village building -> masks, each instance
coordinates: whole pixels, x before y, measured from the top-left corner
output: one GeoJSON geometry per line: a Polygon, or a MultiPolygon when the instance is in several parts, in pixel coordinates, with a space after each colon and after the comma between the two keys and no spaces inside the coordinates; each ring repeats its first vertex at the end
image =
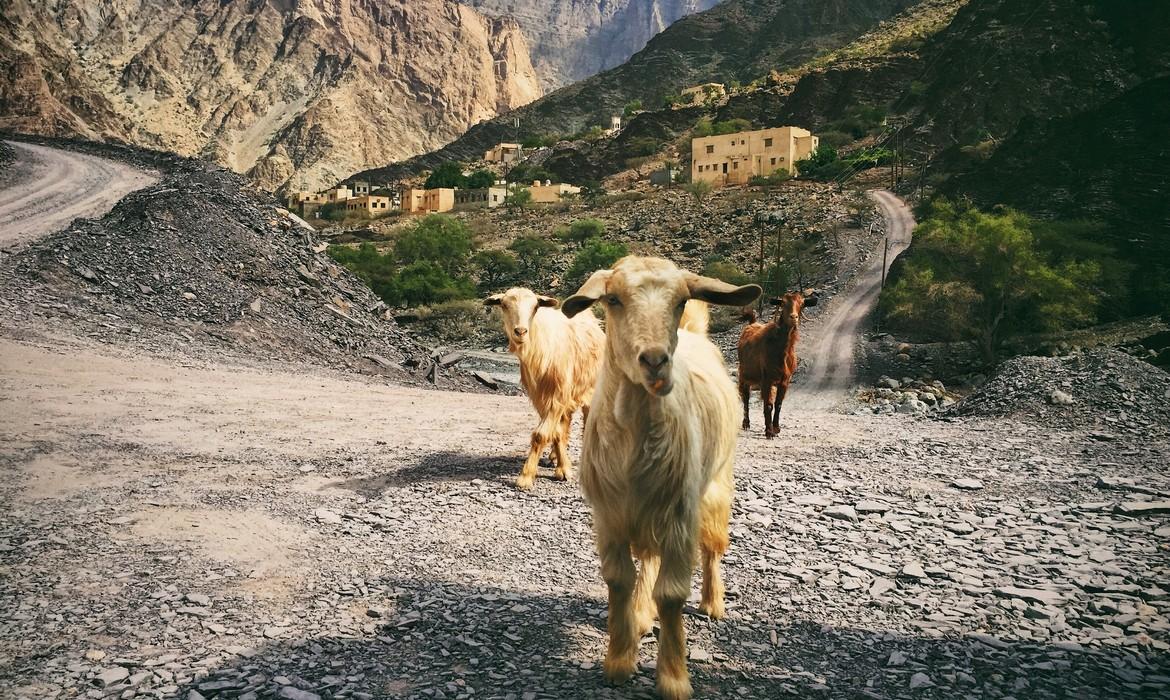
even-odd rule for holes
{"type": "Polygon", "coordinates": [[[352,183],[352,197],[359,197],[371,194],[371,187],[369,182],[363,181],[356,181],[352,183]]]}
{"type": "Polygon", "coordinates": [[[781,169],[795,176],[798,161],[806,158],[818,147],[819,139],[808,131],[798,127],[787,126],[692,139],[691,181],[706,181],[716,185],[745,184],[754,176],[768,176],[781,169]]]}
{"type": "Polygon", "coordinates": [[[455,194],[457,190],[453,188],[435,188],[429,189],[407,188],[402,190],[401,199],[401,211],[405,213],[437,213],[451,211],[455,205],[455,194]]]}
{"type": "Polygon", "coordinates": [[[528,188],[532,195],[531,200],[534,203],[554,203],[559,202],[564,195],[572,195],[581,193],[581,188],[576,186],[563,183],[552,183],[546,180],[543,184],[539,181],[533,181],[533,184],[528,188]]]}
{"type": "Polygon", "coordinates": [[[455,202],[456,208],[464,209],[485,208],[495,208],[504,204],[507,196],[507,188],[501,184],[487,188],[455,189],[455,202]]]}
{"type": "Polygon", "coordinates": [[[512,143],[501,143],[493,148],[486,151],[484,155],[484,160],[490,162],[505,163],[512,163],[518,161],[521,157],[523,148],[520,144],[512,143]]]}
{"type": "Polygon", "coordinates": [[[664,167],[652,172],[649,177],[650,184],[661,187],[667,187],[676,182],[681,173],[677,168],[668,168],[664,167]]]}
{"type": "Polygon", "coordinates": [[[384,196],[365,195],[352,198],[345,201],[345,208],[347,212],[358,212],[363,211],[372,216],[389,213],[393,209],[390,197],[384,196]]]}
{"type": "Polygon", "coordinates": [[[726,95],[726,89],[724,84],[718,83],[707,83],[689,87],[681,91],[681,100],[679,106],[701,106],[710,98],[720,99],[726,95]]]}
{"type": "Polygon", "coordinates": [[[609,128],[605,130],[606,136],[612,137],[617,135],[622,130],[622,117],[618,115],[611,116],[611,123],[609,128]]]}
{"type": "Polygon", "coordinates": [[[340,185],[320,193],[325,199],[325,203],[334,203],[351,199],[354,195],[353,191],[345,185],[340,185]]]}

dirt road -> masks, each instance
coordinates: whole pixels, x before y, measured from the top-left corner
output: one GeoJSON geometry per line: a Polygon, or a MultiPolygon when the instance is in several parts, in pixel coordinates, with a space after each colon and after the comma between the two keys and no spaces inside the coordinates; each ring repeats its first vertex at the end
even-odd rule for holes
{"type": "Polygon", "coordinates": [[[96,216],[106,212],[126,194],[157,181],[157,177],[127,164],[98,157],[39,145],[17,142],[7,142],[16,151],[17,160],[0,175],[0,250],[13,250],[22,244],[67,226],[74,218],[96,216]]]}
{"type": "Polygon", "coordinates": [[[828,408],[840,402],[852,387],[855,379],[854,360],[861,328],[873,312],[880,294],[883,264],[887,266],[909,246],[915,222],[908,206],[894,194],[885,190],[873,190],[868,195],[877,202],[885,218],[887,226],[888,251],[884,259],[881,248],[872,255],[866,268],[857,275],[845,293],[833,299],[822,322],[809,333],[811,342],[806,343],[801,352],[801,361],[808,364],[809,370],[794,387],[790,409],[808,411],[828,408]]]}

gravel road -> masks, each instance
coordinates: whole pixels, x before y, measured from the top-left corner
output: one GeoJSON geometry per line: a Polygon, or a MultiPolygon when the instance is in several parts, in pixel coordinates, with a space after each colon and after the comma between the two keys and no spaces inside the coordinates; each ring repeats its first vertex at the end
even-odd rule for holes
{"type": "Polygon", "coordinates": [[[16,161],[0,173],[0,250],[13,251],[20,245],[65,227],[75,218],[100,216],[128,193],[152,184],[159,178],[125,163],[94,156],[33,144],[11,141],[7,143],[16,151],[16,161]]]}
{"type": "MultiPolygon", "coordinates": [[[[534,418],[524,397],[433,391],[305,364],[252,362],[247,366],[188,352],[66,335],[46,321],[0,327],[0,698],[221,698],[305,700],[392,698],[651,698],[656,641],[647,636],[637,677],[621,688],[605,688],[600,668],[605,642],[605,594],[591,540],[589,513],[575,483],[541,478],[532,494],[513,488],[534,418]]],[[[799,402],[785,412],[783,438],[767,442],[758,431],[740,435],[727,576],[729,617],[716,623],[688,610],[691,668],[698,697],[716,698],[1142,698],[1170,694],[1170,524],[1170,446],[1163,432],[1097,430],[1036,419],[972,417],[949,421],[832,412],[849,358],[841,350],[812,388],[831,399],[799,402]]],[[[866,293],[850,304],[848,292],[820,323],[830,331],[813,343],[852,348],[866,293]]]]}
{"type": "Polygon", "coordinates": [[[811,327],[799,351],[801,363],[807,363],[808,371],[796,380],[790,406],[808,410],[830,408],[846,396],[855,379],[854,363],[859,331],[876,306],[881,290],[883,263],[887,268],[899,254],[909,246],[915,222],[908,206],[894,194],[885,190],[874,190],[867,193],[878,205],[886,221],[888,248],[883,258],[884,240],[872,254],[865,269],[858,274],[845,292],[832,300],[823,321],[811,327]]]}

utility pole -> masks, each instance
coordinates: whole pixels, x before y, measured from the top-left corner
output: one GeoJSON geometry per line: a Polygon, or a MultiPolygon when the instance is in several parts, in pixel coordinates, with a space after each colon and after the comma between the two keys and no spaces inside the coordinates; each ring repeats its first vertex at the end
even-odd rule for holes
{"type": "MultiPolygon", "coordinates": [[[[757,278],[761,286],[764,286],[764,259],[765,237],[763,226],[759,226],[760,236],[760,244],[758,262],[758,274],[757,278]]],[[[762,315],[763,307],[763,301],[764,293],[757,298],[758,313],[762,315]]]]}
{"type": "Polygon", "coordinates": [[[881,288],[883,291],[886,278],[888,252],[889,248],[889,239],[887,234],[884,239],[883,252],[883,262],[881,276],[881,288]]]}

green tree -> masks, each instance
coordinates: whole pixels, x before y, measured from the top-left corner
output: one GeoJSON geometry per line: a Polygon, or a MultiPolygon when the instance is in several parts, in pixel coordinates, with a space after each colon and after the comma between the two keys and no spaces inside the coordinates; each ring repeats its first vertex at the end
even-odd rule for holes
{"type": "Polygon", "coordinates": [[[464,187],[471,189],[482,189],[490,187],[494,184],[497,178],[496,174],[489,170],[485,169],[480,169],[471,173],[465,180],[464,187]]]}
{"type": "Polygon", "coordinates": [[[991,213],[940,199],[929,206],[929,216],[916,228],[913,250],[904,263],[899,278],[884,290],[880,304],[885,317],[891,322],[948,340],[967,339],[977,342],[984,360],[993,363],[1005,338],[1029,332],[1061,330],[1094,320],[1100,297],[1095,288],[1101,270],[1095,261],[1058,258],[1037,246],[1037,221],[1008,208],[991,213]]]}
{"type": "Polygon", "coordinates": [[[401,234],[394,247],[394,255],[399,265],[406,266],[422,261],[435,263],[448,275],[454,278],[464,274],[474,246],[473,237],[463,222],[453,217],[440,214],[430,214],[421,219],[415,226],[401,234]]]}
{"type": "Polygon", "coordinates": [[[712,118],[705,116],[698,120],[692,130],[693,136],[697,138],[706,137],[714,135],[714,128],[712,118]]]}
{"type": "Polygon", "coordinates": [[[623,243],[593,238],[586,242],[576,254],[570,267],[566,274],[566,282],[571,289],[577,287],[584,282],[587,277],[597,270],[608,268],[614,264],[620,258],[628,255],[628,249],[623,243]]]}
{"type": "Polygon", "coordinates": [[[606,190],[598,180],[587,180],[581,186],[581,196],[590,206],[594,205],[606,195],[606,190]]]}
{"type": "Polygon", "coordinates": [[[749,120],[740,118],[728,120],[714,123],[712,129],[714,135],[723,135],[750,130],[754,127],[749,120]]]}
{"type": "Polygon", "coordinates": [[[801,178],[827,180],[837,177],[846,170],[847,165],[839,159],[836,149],[822,144],[806,158],[797,163],[797,171],[801,178]]]}
{"type": "Polygon", "coordinates": [[[525,208],[531,205],[532,201],[532,195],[531,190],[526,187],[518,186],[512,188],[505,198],[505,205],[510,208],[514,207],[525,208]]]}
{"type": "Polygon", "coordinates": [[[453,161],[448,161],[441,164],[433,170],[427,179],[424,186],[429,189],[434,188],[460,188],[465,187],[466,178],[463,174],[463,167],[460,163],[453,161]]]}
{"type": "Polygon", "coordinates": [[[712,184],[708,181],[704,180],[696,180],[682,185],[682,189],[692,195],[697,202],[702,204],[707,197],[711,192],[713,188],[712,184]]]}
{"type": "Polygon", "coordinates": [[[341,245],[331,245],[328,249],[328,255],[352,272],[361,279],[381,298],[389,303],[396,303],[396,264],[393,254],[383,254],[371,243],[366,242],[357,247],[341,245]]]}
{"type": "Polygon", "coordinates": [[[551,259],[558,251],[558,246],[552,241],[536,236],[531,235],[515,238],[508,247],[516,256],[522,278],[533,284],[542,282],[551,266],[551,259]]]}
{"type": "Polygon", "coordinates": [[[492,249],[479,251],[473,258],[473,262],[479,272],[479,285],[482,291],[496,289],[501,287],[514,278],[520,267],[517,257],[508,251],[492,249]]]}
{"type": "Polygon", "coordinates": [[[637,112],[641,110],[643,106],[641,100],[634,99],[626,104],[623,110],[623,116],[627,118],[631,117],[637,112]]]}
{"type": "Polygon", "coordinates": [[[429,260],[417,260],[402,268],[399,273],[395,284],[396,296],[399,301],[408,305],[429,304],[474,296],[475,291],[469,279],[463,278],[454,278],[446,272],[440,263],[429,260]]]}

